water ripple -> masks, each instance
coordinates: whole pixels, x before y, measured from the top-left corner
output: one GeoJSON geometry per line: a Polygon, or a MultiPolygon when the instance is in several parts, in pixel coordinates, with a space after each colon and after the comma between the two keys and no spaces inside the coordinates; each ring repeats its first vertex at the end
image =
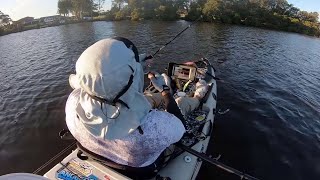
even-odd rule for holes
{"type": "MultiPolygon", "coordinates": [[[[158,54],[150,69],[162,71],[169,61],[181,62],[203,56],[209,57],[218,70],[217,75],[225,81],[218,84],[219,107],[232,109],[226,115],[217,117],[213,140],[209,149],[210,154],[223,153],[222,161],[234,167],[252,174],[262,179],[317,179],[320,175],[320,92],[320,40],[296,34],[236,26],[199,23],[188,30],[179,38],[158,54]]],[[[124,36],[134,41],[141,52],[152,53],[187,25],[186,21],[168,22],[154,22],[148,21],[140,22],[123,21],[119,22],[104,22],[84,23],[32,30],[0,37],[0,71],[2,73],[0,89],[0,160],[3,164],[7,164],[7,168],[0,168],[0,174],[19,171],[31,172],[45,162],[66,145],[57,136],[58,131],[65,127],[64,116],[64,108],[67,97],[71,90],[68,84],[68,75],[74,72],[75,61],[85,49],[98,40],[114,36],[124,36]]],[[[205,164],[200,173],[199,179],[230,179],[231,176],[205,164]]]]}

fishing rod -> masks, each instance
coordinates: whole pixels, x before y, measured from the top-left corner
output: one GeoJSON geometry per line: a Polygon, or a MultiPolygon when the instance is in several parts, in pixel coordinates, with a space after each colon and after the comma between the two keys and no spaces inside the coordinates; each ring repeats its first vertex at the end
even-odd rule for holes
{"type": "Polygon", "coordinates": [[[230,173],[237,175],[242,179],[253,180],[259,180],[259,179],[244,173],[238,170],[228,166],[220,162],[215,159],[209,157],[205,154],[204,153],[200,153],[194,150],[189,147],[184,145],[181,143],[175,143],[176,146],[193,155],[203,160],[224,170],[230,173]]]}
{"type": "Polygon", "coordinates": [[[185,28],[181,31],[169,41],[158,49],[156,52],[151,55],[148,56],[144,59],[146,60],[151,59],[158,53],[168,45],[172,42],[184,32],[188,29],[193,25],[197,23],[203,16],[202,15],[192,23],[190,24],[185,28]]]}
{"type": "MultiPolygon", "coordinates": [[[[185,28],[181,31],[169,41],[161,47],[154,53],[153,54],[146,57],[145,57],[144,61],[146,61],[146,60],[154,58],[156,54],[160,52],[163,49],[177,38],[184,32],[188,29],[193,25],[197,23],[203,16],[201,15],[200,17],[190,24],[185,28]]],[[[208,72],[205,73],[208,75],[212,78],[218,81],[222,80],[221,79],[214,76],[208,72]]]]}

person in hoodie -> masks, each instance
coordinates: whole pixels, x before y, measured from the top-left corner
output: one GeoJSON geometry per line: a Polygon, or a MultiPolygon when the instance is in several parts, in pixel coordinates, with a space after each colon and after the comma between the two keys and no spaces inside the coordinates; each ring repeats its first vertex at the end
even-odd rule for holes
{"type": "Polygon", "coordinates": [[[144,85],[143,58],[139,57],[138,51],[132,42],[124,38],[118,37],[101,40],[92,45],[83,52],[76,63],[76,74],[70,75],[69,80],[70,85],[74,89],[69,96],[66,105],[66,122],[69,130],[76,140],[85,148],[96,154],[104,157],[118,164],[139,168],[142,167],[152,166],[166,148],[180,140],[185,132],[184,121],[183,116],[173,97],[167,84],[155,80],[151,73],[149,77],[159,91],[165,106],[166,111],[160,111],[152,107],[152,100],[144,95],[143,90],[144,85]]]}

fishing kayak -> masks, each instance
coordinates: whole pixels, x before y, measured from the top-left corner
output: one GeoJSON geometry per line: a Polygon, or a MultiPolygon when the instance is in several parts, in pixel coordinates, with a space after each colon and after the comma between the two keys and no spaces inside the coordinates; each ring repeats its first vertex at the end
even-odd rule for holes
{"type": "MultiPolygon", "coordinates": [[[[172,78],[176,85],[174,97],[183,96],[191,96],[195,89],[195,85],[198,80],[202,79],[206,81],[208,85],[208,91],[205,96],[201,101],[199,107],[195,110],[186,115],[186,133],[180,141],[178,145],[173,149],[169,159],[164,167],[159,170],[158,175],[153,179],[167,179],[178,180],[195,179],[201,167],[202,163],[201,159],[183,150],[180,146],[188,147],[200,153],[205,153],[207,149],[213,128],[214,119],[216,110],[217,98],[217,87],[215,75],[215,70],[208,60],[203,57],[201,60],[182,64],[169,63],[167,70],[167,74],[172,78]]],[[[109,166],[103,162],[86,155],[85,151],[79,146],[75,146],[75,141],[63,152],[60,153],[35,172],[38,174],[44,170],[43,176],[50,179],[70,180],[83,179],[90,179],[94,180],[98,179],[115,180],[125,180],[132,179],[124,173],[120,173],[118,169],[109,166]],[[67,150],[71,150],[70,154],[66,154],[67,150]],[[62,159],[57,162],[58,158],[62,159]]],[[[145,93],[153,93],[155,88],[151,85],[145,89],[145,93]]]]}

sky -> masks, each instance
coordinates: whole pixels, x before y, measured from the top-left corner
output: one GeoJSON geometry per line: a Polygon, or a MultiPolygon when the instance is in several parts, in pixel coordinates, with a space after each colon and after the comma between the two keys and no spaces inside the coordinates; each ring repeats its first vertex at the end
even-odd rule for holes
{"type": "MultiPolygon", "coordinates": [[[[28,16],[37,18],[41,17],[54,15],[57,14],[57,4],[58,0],[0,0],[0,9],[3,13],[7,14],[15,21],[24,17],[28,16]]],[[[320,0],[288,0],[288,2],[294,4],[294,5],[302,10],[320,12],[320,0]]],[[[104,7],[105,11],[111,8],[111,0],[106,0],[104,7]]]]}
{"type": "MultiPolygon", "coordinates": [[[[9,15],[14,21],[18,20],[27,16],[38,18],[46,16],[56,15],[58,10],[57,6],[58,0],[0,0],[0,10],[4,13],[9,15]]],[[[111,8],[111,0],[106,0],[105,2],[104,9],[107,9],[106,10],[111,8]]]]}

